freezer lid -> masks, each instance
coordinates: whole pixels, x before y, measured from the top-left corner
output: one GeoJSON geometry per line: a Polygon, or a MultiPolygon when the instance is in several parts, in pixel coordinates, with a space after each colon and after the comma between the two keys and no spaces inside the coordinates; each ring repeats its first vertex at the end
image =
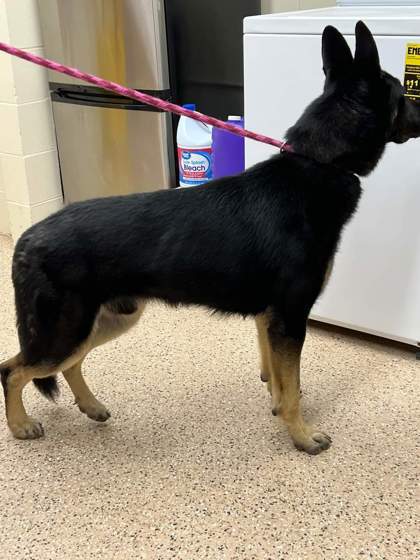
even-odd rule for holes
{"type": "MultiPolygon", "coordinates": [[[[123,84],[136,89],[157,90],[169,89],[169,74],[168,70],[164,0],[39,0],[40,17],[46,56],[57,61],[123,84]]],[[[49,71],[49,81],[61,81],[74,84],[83,82],[67,76],[58,77],[57,73],[49,71]]]]}
{"type": "Polygon", "coordinates": [[[420,6],[370,6],[334,7],[321,9],[255,16],[244,18],[244,33],[249,34],[321,34],[326,25],[336,26],[343,33],[349,35],[354,34],[355,23],[359,20],[363,20],[374,35],[400,35],[420,37],[420,6]]]}

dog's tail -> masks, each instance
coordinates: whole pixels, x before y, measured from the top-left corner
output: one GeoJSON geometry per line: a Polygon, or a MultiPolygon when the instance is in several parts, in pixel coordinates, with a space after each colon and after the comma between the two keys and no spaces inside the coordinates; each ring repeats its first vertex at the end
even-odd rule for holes
{"type": "Polygon", "coordinates": [[[56,401],[56,399],[59,395],[60,391],[57,383],[56,376],[49,376],[42,378],[34,378],[33,382],[38,391],[44,396],[48,399],[52,401],[56,401]]]}

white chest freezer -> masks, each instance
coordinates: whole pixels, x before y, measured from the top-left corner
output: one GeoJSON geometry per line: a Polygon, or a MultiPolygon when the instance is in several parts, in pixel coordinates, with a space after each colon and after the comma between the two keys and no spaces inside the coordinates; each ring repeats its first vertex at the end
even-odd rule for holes
{"type": "MultiPolygon", "coordinates": [[[[313,308],[311,318],[415,345],[420,342],[420,138],[399,146],[390,143],[376,170],[362,181],[363,193],[358,212],[346,228],[336,257],[334,270],[327,289],[313,308]]],[[[245,116],[247,128],[280,139],[312,100],[321,94],[324,80],[321,57],[321,35],[325,26],[331,24],[340,29],[354,50],[354,27],[359,18],[366,23],[376,38],[383,68],[401,80],[404,76],[407,43],[420,43],[420,6],[368,7],[353,6],[268,15],[246,18],[244,24],[245,80],[245,116]]],[[[246,161],[249,166],[276,153],[276,148],[252,141],[246,141],[246,161]]]]}

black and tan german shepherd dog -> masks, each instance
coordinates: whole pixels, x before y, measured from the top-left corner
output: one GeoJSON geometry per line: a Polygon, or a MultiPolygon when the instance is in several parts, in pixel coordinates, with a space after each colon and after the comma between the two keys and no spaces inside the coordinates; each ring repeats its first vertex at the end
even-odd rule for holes
{"type": "Polygon", "coordinates": [[[44,395],[54,397],[57,390],[55,374],[62,372],[81,411],[96,421],[106,421],[110,414],[89,390],[82,376],[81,365],[89,350],[123,333],[138,321],[147,301],[157,299],[173,304],[197,304],[222,312],[255,317],[261,352],[261,377],[269,382],[273,411],[281,413],[296,448],[315,455],[330,446],[330,437],[304,422],[300,409],[300,360],[308,316],[327,279],[343,227],[356,209],[361,192],[359,178],[374,170],[388,141],[400,143],[420,135],[420,108],[405,96],[400,81],[381,70],[374,38],[361,21],[356,26],[356,48],[354,58],[343,36],[334,27],[326,27],[322,40],[323,65],[326,78],[323,94],[310,104],[286,137],[294,153],[281,153],[239,175],[216,180],[205,186],[91,200],[72,204],[27,230],[16,244],[12,270],[21,353],[0,365],[8,426],[15,437],[25,439],[43,436],[42,424],[27,415],[22,400],[22,390],[31,379],[44,395]]]}

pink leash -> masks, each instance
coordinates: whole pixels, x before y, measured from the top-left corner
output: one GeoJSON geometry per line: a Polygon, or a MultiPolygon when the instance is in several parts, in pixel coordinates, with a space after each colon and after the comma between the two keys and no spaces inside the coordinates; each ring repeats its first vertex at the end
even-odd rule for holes
{"type": "Polygon", "coordinates": [[[69,67],[48,59],[36,55],[4,43],[0,41],[0,50],[33,63],[96,85],[102,88],[158,108],[164,111],[186,116],[196,120],[230,132],[236,135],[246,137],[264,143],[278,147],[282,151],[286,151],[293,152],[292,147],[285,142],[274,139],[233,125],[203,114],[199,112],[189,110],[177,105],[152,96],[120,85],[114,82],[109,81],[81,71],[75,68],[69,67]]]}

